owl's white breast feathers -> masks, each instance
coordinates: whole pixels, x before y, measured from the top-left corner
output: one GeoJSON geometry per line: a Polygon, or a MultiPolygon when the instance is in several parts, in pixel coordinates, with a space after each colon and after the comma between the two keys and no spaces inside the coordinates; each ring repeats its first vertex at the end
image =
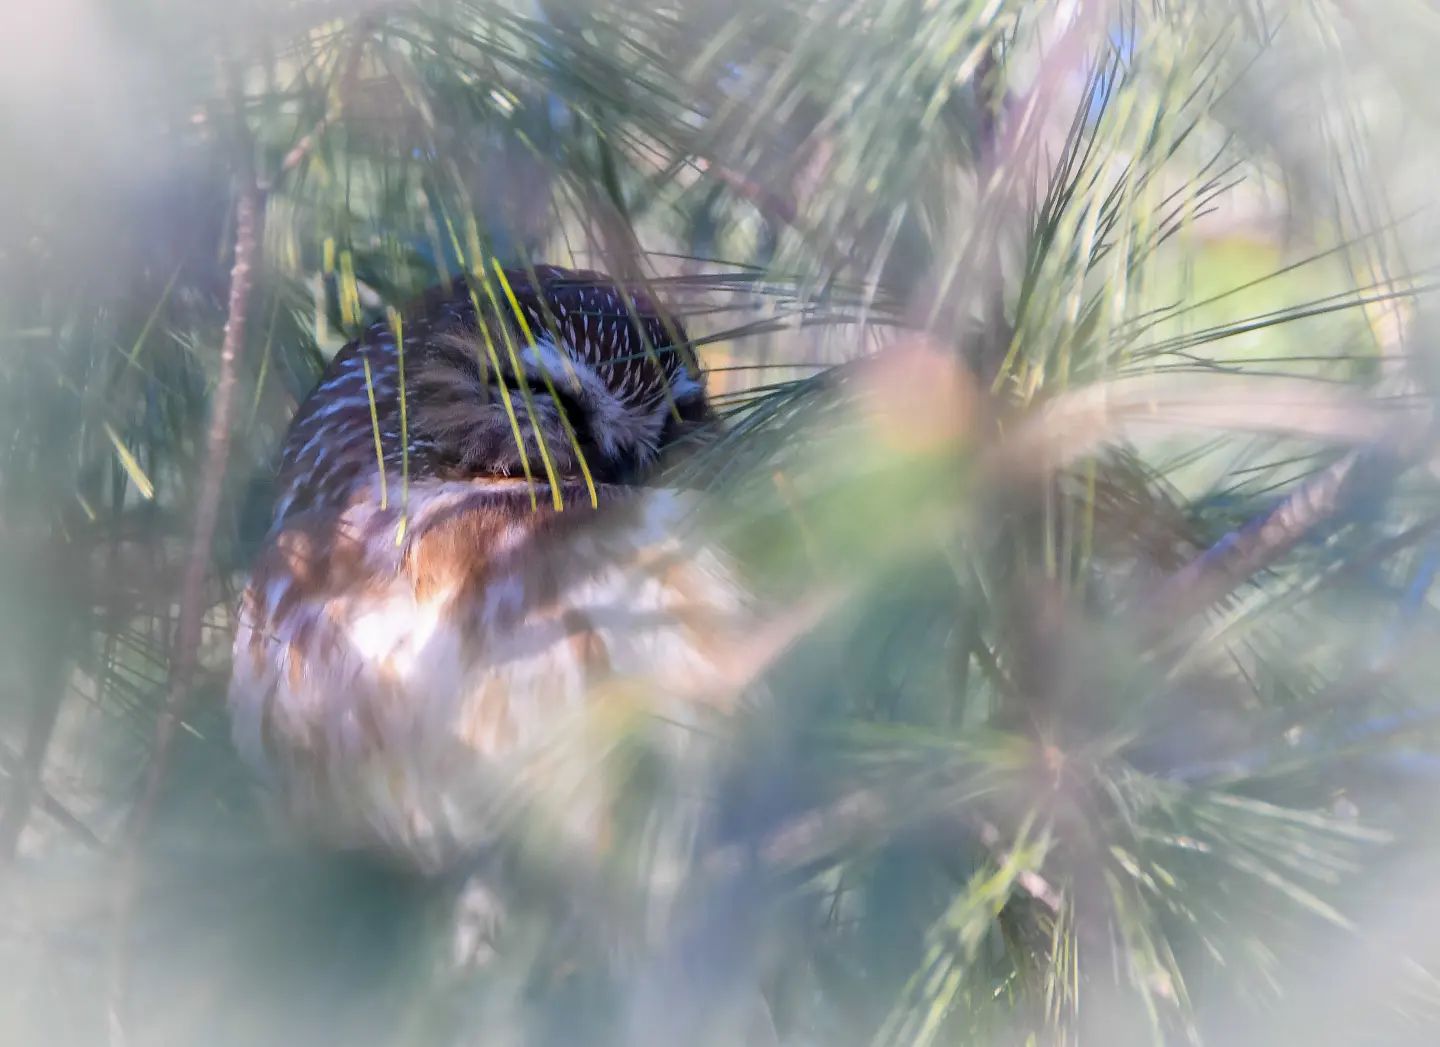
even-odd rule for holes
{"type": "MultiPolygon", "coordinates": [[[[623,695],[653,718],[678,759],[701,759],[695,742],[708,710],[693,698],[693,682],[716,674],[725,636],[744,630],[747,602],[722,558],[712,549],[683,540],[687,499],[673,491],[647,491],[581,525],[536,527],[531,519],[494,520],[481,484],[439,481],[412,492],[406,541],[395,544],[398,510],[381,511],[375,501],[359,502],[336,520],[336,533],[358,541],[367,559],[353,586],[332,567],[319,583],[283,558],[253,581],[242,609],[229,702],[240,750],[281,782],[295,814],[341,846],[375,848],[432,869],[482,842],[490,807],[540,774],[555,775],[554,754],[607,696],[623,695]]],[[[593,832],[601,797],[598,790],[565,816],[579,833],[593,832]]],[[[566,774],[584,771],[567,757],[566,774]]]]}

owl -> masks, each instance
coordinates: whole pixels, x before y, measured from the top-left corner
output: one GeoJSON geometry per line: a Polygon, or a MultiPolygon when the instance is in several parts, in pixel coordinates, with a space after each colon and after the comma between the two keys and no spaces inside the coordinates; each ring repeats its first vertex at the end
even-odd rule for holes
{"type": "Polygon", "coordinates": [[[712,420],[703,381],[681,325],[648,295],[593,272],[540,267],[454,281],[372,327],[338,353],[298,412],[283,443],[273,520],[239,607],[228,705],[236,746],[270,784],[293,823],[328,845],[368,852],[424,874],[441,873],[485,850],[517,819],[544,826],[556,846],[594,854],[612,835],[614,723],[636,723],[662,767],[693,770],[712,759],[714,728],[734,711],[734,697],[704,683],[723,676],[726,644],[744,629],[749,606],[730,566],[712,547],[686,538],[692,506],[683,492],[649,485],[662,459],[712,420]]]}

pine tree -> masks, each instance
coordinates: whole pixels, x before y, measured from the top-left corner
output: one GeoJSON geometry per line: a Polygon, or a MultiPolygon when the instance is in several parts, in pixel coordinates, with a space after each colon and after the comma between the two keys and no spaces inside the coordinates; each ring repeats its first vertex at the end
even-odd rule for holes
{"type": "Polygon", "coordinates": [[[1430,1041],[1439,1022],[1431,912],[1434,576],[1440,561],[1430,419],[1434,13],[1416,0],[1071,0],[893,0],[266,2],[237,5],[97,4],[7,13],[7,178],[0,249],[0,862],[0,1031],[18,1043],[758,1042],[754,991],[765,995],[764,1034],[786,1044],[1430,1041]],[[222,706],[235,593],[265,516],[267,469],[293,410],[331,354],[393,303],[490,261],[592,266],[647,283],[683,315],[726,417],[725,434],[681,465],[678,479],[712,493],[703,524],[732,547],[775,625],[736,657],[736,684],[765,694],[718,792],[723,824],[657,929],[622,875],[600,901],[538,857],[534,888],[495,963],[470,976],[444,963],[445,915],[429,886],[309,849],[265,820],[253,780],[232,754],[222,706]]]}

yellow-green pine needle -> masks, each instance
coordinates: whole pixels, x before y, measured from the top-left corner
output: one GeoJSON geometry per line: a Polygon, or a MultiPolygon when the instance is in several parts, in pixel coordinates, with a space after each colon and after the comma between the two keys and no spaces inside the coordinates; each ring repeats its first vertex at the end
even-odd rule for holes
{"type": "MultiPolygon", "coordinates": [[[[504,338],[513,375],[520,384],[522,398],[535,434],[552,495],[552,505],[557,512],[564,509],[563,497],[558,477],[543,434],[540,430],[533,397],[527,385],[522,379],[523,372],[514,340],[507,325],[502,322],[498,325],[504,338]]],[[[500,316],[501,308],[492,283],[482,263],[477,258],[475,269],[477,278],[481,279],[495,314],[500,316]]],[[[503,381],[500,388],[505,388],[503,381]]]]}
{"type": "MultiPolygon", "coordinates": [[[[566,412],[560,405],[560,399],[548,373],[541,367],[542,378],[552,399],[556,403],[561,423],[576,455],[587,490],[592,508],[598,508],[598,495],[586,458],[566,412]]],[[[498,260],[492,258],[492,264],[510,305],[527,341],[533,344],[536,339],[520,307],[516,296],[498,260]]]]}
{"type": "Polygon", "coordinates": [[[402,467],[402,514],[396,537],[397,545],[403,539],[408,511],[408,418],[405,373],[405,356],[402,318],[397,310],[391,307],[388,311],[388,318],[396,348],[398,379],[398,395],[400,416],[402,467]]]}
{"type": "Polygon", "coordinates": [[[127,365],[133,367],[137,366],[137,360],[175,286],[183,267],[183,263],[176,267],[146,320],[127,357],[127,365]]]}
{"type": "Polygon", "coordinates": [[[341,270],[340,277],[340,299],[342,319],[348,330],[360,324],[361,311],[358,288],[354,271],[353,255],[348,249],[340,253],[341,270]]]}
{"type": "MultiPolygon", "coordinates": [[[[512,434],[521,459],[522,470],[526,481],[532,512],[539,510],[534,487],[533,473],[508,388],[501,382],[499,387],[502,403],[512,430],[512,434]]],[[[466,281],[477,324],[489,358],[490,373],[499,376],[500,372],[498,355],[487,326],[472,281],[466,281]]],[[[463,267],[467,266],[466,256],[448,212],[442,207],[442,213],[453,248],[463,267]]],[[[476,269],[483,272],[477,257],[476,269]]]]}
{"type": "Polygon", "coordinates": [[[153,499],[155,493],[153,484],[138,461],[109,422],[104,422],[104,430],[114,446],[117,456],[124,471],[135,485],[142,498],[148,501],[153,499]]]}
{"type": "Polygon", "coordinates": [[[372,373],[368,357],[362,356],[362,360],[366,382],[367,393],[371,415],[372,426],[380,478],[381,492],[381,510],[387,509],[388,504],[388,493],[381,437],[378,419],[378,414],[374,392],[372,373]]]}

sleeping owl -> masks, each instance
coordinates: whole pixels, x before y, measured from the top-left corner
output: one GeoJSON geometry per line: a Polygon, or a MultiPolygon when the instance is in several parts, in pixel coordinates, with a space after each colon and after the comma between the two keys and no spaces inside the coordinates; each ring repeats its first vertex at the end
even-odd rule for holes
{"type": "MultiPolygon", "coordinates": [[[[558,854],[602,854],[613,834],[615,722],[638,725],[660,765],[683,775],[713,761],[717,726],[733,712],[735,696],[704,683],[722,677],[725,646],[746,627],[747,601],[722,555],[689,536],[690,496],[651,484],[662,459],[712,419],[703,380],[680,324],[647,294],[592,272],[541,267],[463,279],[430,292],[339,351],[294,419],[282,448],[274,515],[240,607],[228,703],[237,747],[267,780],[292,822],[331,847],[368,852],[422,873],[441,873],[491,847],[516,821],[543,827],[558,854]]],[[[701,816],[666,822],[682,853],[701,816]]]]}

